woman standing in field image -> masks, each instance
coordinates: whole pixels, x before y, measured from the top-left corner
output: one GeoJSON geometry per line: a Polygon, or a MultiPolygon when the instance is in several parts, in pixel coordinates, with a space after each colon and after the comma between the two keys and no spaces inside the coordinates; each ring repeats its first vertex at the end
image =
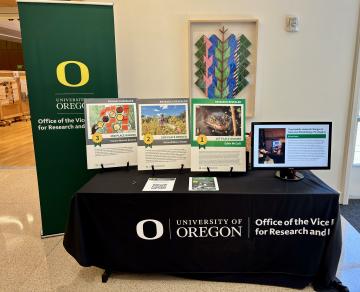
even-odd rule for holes
{"type": "Polygon", "coordinates": [[[141,108],[141,124],[142,134],[163,135],[182,135],[187,134],[186,119],[186,109],[185,105],[143,105],[141,108]]]}
{"type": "Polygon", "coordinates": [[[163,127],[165,123],[164,114],[161,114],[160,121],[160,127],[163,127]]]}

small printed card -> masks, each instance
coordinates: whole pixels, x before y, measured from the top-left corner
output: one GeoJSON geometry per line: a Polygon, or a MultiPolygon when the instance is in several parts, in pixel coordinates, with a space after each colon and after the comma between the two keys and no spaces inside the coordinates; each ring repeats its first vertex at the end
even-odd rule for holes
{"type": "Polygon", "coordinates": [[[165,191],[170,192],[168,191],[173,191],[174,186],[176,178],[149,178],[143,189],[143,191],[156,191],[154,192],[161,191],[165,191]]]}
{"type": "Polygon", "coordinates": [[[189,191],[219,191],[219,189],[217,179],[216,177],[189,177],[189,191]]]}

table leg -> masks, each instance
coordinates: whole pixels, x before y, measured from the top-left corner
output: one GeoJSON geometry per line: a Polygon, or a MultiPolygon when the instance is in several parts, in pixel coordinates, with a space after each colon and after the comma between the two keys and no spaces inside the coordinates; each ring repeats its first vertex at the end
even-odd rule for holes
{"type": "Polygon", "coordinates": [[[108,269],[105,269],[104,273],[102,275],[102,283],[106,283],[108,280],[108,279],[112,273],[112,271],[108,269]]]}
{"type": "Polygon", "coordinates": [[[335,288],[337,290],[335,291],[344,292],[348,292],[350,291],[348,287],[347,287],[337,278],[330,284],[331,288],[335,288]]]}

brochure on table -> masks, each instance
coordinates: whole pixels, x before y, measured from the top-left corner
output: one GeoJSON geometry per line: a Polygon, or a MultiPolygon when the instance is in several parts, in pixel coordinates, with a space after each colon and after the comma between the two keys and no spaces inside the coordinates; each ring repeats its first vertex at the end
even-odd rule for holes
{"type": "Polygon", "coordinates": [[[191,171],[223,171],[246,172],[246,149],[245,126],[245,99],[239,99],[225,100],[223,99],[192,99],[191,112],[191,118],[192,122],[191,129],[191,171]]]}
{"type": "Polygon", "coordinates": [[[86,146],[87,160],[87,168],[90,169],[114,167],[119,167],[129,165],[137,165],[137,124],[136,99],[84,99],[85,117],[86,146]]]}
{"type": "Polygon", "coordinates": [[[146,183],[143,189],[143,191],[173,191],[174,186],[175,184],[176,178],[149,178],[146,183]]]}
{"type": "Polygon", "coordinates": [[[165,99],[142,99],[137,101],[139,125],[138,130],[138,170],[165,169],[171,169],[190,168],[189,119],[189,100],[181,98],[175,99],[163,98],[165,99]]]}
{"type": "Polygon", "coordinates": [[[189,177],[189,191],[202,191],[206,192],[211,191],[219,191],[219,189],[217,179],[216,177],[189,177]]]}

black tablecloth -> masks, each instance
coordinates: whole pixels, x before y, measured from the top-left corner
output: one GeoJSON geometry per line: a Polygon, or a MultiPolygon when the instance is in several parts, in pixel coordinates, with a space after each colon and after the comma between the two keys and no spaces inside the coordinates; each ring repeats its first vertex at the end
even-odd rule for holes
{"type": "Polygon", "coordinates": [[[334,279],[341,251],[341,233],[338,202],[339,194],[309,171],[304,171],[305,178],[299,182],[287,182],[274,178],[274,171],[252,171],[243,176],[218,177],[220,192],[188,192],[189,176],[200,176],[189,172],[181,173],[176,171],[156,172],[155,177],[177,177],[173,192],[141,192],[151,173],[132,169],[100,173],[93,178],[76,193],[72,200],[69,220],[64,239],[64,248],[83,266],[97,266],[105,269],[132,272],[195,273],[209,273],[207,277],[215,279],[233,279],[234,275],[243,281],[251,281],[301,287],[313,282],[317,286],[326,286],[334,279]],[[283,225],[266,225],[275,222],[283,225]]]}

